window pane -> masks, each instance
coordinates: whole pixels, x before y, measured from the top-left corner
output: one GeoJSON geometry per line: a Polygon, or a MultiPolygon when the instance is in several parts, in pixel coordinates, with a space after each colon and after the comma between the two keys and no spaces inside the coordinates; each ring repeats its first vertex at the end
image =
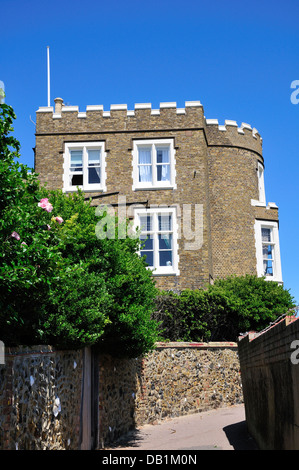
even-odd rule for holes
{"type": "Polygon", "coordinates": [[[146,216],[141,216],[139,217],[140,225],[140,229],[143,231],[151,231],[152,229],[152,217],[149,215],[144,215],[146,216]]]}
{"type": "Polygon", "coordinates": [[[157,163],[169,163],[169,149],[167,148],[157,148],[157,163]]]}
{"type": "Polygon", "coordinates": [[[140,236],[141,244],[142,251],[147,250],[153,250],[153,239],[149,237],[148,237],[144,239],[141,237],[140,236]]]}
{"type": "Polygon", "coordinates": [[[170,166],[168,165],[157,165],[157,181],[170,181],[170,166]]]}
{"type": "Polygon", "coordinates": [[[168,214],[162,214],[158,216],[158,221],[159,231],[171,231],[172,229],[172,216],[168,214]]]}
{"type": "Polygon", "coordinates": [[[72,174],[70,177],[70,185],[73,186],[77,187],[78,186],[82,186],[83,184],[83,175],[82,173],[80,174],[72,174]]]}
{"type": "Polygon", "coordinates": [[[159,265],[162,266],[172,266],[172,251],[160,251],[159,254],[159,265]]]}
{"type": "Polygon", "coordinates": [[[153,251],[147,251],[141,250],[141,256],[146,256],[146,263],[151,267],[153,267],[153,251]]]}
{"type": "Polygon", "coordinates": [[[98,149],[96,150],[88,150],[88,166],[100,166],[100,150],[98,149]]]}
{"type": "Polygon", "coordinates": [[[271,259],[273,258],[272,256],[272,252],[273,248],[272,245],[263,245],[263,258],[265,259],[269,258],[267,259],[271,259]]]}
{"type": "Polygon", "coordinates": [[[71,171],[82,171],[83,162],[82,158],[82,154],[83,155],[81,150],[77,151],[71,151],[70,154],[71,160],[70,158],[70,163],[71,171]]]}
{"type": "Polygon", "coordinates": [[[172,235],[170,234],[163,234],[159,235],[159,249],[162,250],[171,250],[172,248],[172,235]]]}
{"type": "Polygon", "coordinates": [[[138,164],[151,164],[151,148],[139,148],[138,152],[139,156],[138,164]]]}
{"type": "Polygon", "coordinates": [[[101,171],[100,167],[91,167],[89,168],[88,169],[88,184],[100,184],[101,180],[101,171]]]}
{"type": "Polygon", "coordinates": [[[272,260],[264,260],[263,263],[264,271],[264,275],[273,276],[273,264],[272,260]]]}
{"type": "Polygon", "coordinates": [[[271,242],[271,229],[269,228],[263,228],[261,229],[262,231],[262,241],[265,242],[271,242]]]}
{"type": "Polygon", "coordinates": [[[139,182],[151,182],[152,180],[152,166],[150,165],[139,165],[139,182]]]}

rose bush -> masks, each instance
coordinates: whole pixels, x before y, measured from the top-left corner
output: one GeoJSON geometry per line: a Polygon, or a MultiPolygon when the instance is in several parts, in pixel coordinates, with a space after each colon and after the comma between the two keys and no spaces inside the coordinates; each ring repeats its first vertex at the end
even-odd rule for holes
{"type": "Polygon", "coordinates": [[[64,194],[60,191],[50,191],[40,186],[37,175],[26,166],[18,163],[20,144],[10,135],[13,130],[12,125],[15,114],[10,106],[0,105],[0,297],[0,338],[6,345],[27,344],[51,344],[69,348],[96,345],[104,351],[136,356],[152,348],[157,338],[156,322],[151,319],[154,299],[156,292],[152,278],[143,261],[136,253],[139,242],[128,237],[120,240],[98,239],[95,233],[95,228],[99,220],[90,201],[85,201],[83,194],[79,191],[71,195],[64,194]]]}

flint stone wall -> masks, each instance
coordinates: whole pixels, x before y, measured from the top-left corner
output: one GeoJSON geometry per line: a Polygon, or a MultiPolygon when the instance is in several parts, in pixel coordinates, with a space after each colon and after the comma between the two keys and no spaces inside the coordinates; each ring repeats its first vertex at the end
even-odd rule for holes
{"type": "Polygon", "coordinates": [[[82,351],[55,351],[49,346],[38,346],[34,347],[5,348],[5,364],[0,366],[0,450],[50,450],[77,449],[79,445],[82,368],[82,351]]]}
{"type": "MultiPolygon", "coordinates": [[[[102,448],[110,444],[130,430],[147,423],[155,423],[164,419],[241,403],[243,399],[241,386],[237,345],[233,343],[158,343],[155,350],[141,358],[121,359],[95,353],[94,358],[97,364],[98,416],[97,447],[102,448]]],[[[72,351],[58,351],[49,346],[38,346],[34,348],[23,347],[17,348],[6,348],[5,353],[5,364],[0,366],[0,450],[47,450],[80,449],[82,441],[82,429],[84,364],[84,350],[72,351]]]]}
{"type": "Polygon", "coordinates": [[[156,349],[141,359],[122,360],[113,358],[109,356],[100,356],[100,410],[101,434],[100,445],[105,447],[130,429],[146,424],[154,424],[164,419],[228,406],[243,403],[239,362],[236,343],[158,343],[156,349]]]}

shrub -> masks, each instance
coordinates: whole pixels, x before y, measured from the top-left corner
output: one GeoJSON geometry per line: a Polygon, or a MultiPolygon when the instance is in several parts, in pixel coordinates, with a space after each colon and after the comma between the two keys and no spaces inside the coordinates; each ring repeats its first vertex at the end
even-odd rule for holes
{"type": "MultiPolygon", "coordinates": [[[[83,193],[79,192],[67,196],[60,191],[52,191],[49,198],[59,213],[66,222],[59,227],[60,237],[60,251],[64,260],[72,266],[84,263],[84,270],[87,281],[89,277],[94,278],[103,283],[103,290],[104,302],[99,298],[100,305],[105,306],[105,327],[101,336],[97,342],[97,347],[103,351],[120,355],[136,356],[146,352],[153,347],[157,337],[157,324],[151,317],[154,306],[154,300],[157,292],[151,273],[146,267],[145,261],[138,256],[139,238],[118,238],[117,232],[114,239],[106,238],[97,239],[95,232],[95,228],[100,218],[96,214],[95,207],[91,205],[91,201],[85,201],[83,193]]],[[[109,225],[109,216],[104,211],[103,215],[109,225]]],[[[118,228],[117,220],[113,217],[113,224],[118,228]]],[[[97,295],[95,291],[93,300],[97,301],[97,295]]],[[[59,289],[55,289],[55,294],[59,295],[59,289]]],[[[56,305],[55,309],[59,311],[60,306],[56,305]]],[[[92,299],[92,291],[90,291],[90,299],[92,299]]]]}
{"type": "Polygon", "coordinates": [[[240,333],[251,330],[260,331],[283,314],[294,311],[295,306],[294,299],[284,287],[275,282],[266,280],[256,276],[249,275],[241,277],[234,276],[217,280],[205,290],[185,290],[180,293],[164,292],[156,298],[156,306],[154,318],[161,323],[159,328],[161,339],[175,341],[236,341],[240,333]]]}
{"type": "Polygon", "coordinates": [[[206,295],[203,290],[192,290],[186,289],[180,293],[168,292],[162,292],[156,299],[156,307],[154,315],[155,320],[160,323],[160,331],[161,339],[173,341],[207,341],[210,337],[210,313],[206,295]]]}
{"type": "Polygon", "coordinates": [[[156,291],[151,274],[146,268],[145,262],[136,254],[140,240],[127,237],[121,239],[97,238],[95,230],[99,219],[90,201],[85,201],[83,193],[64,194],[60,191],[50,191],[40,186],[36,174],[17,162],[19,155],[19,144],[10,134],[15,116],[12,108],[6,105],[0,105],[0,204],[1,210],[0,233],[0,329],[1,339],[6,345],[46,343],[68,348],[95,345],[110,353],[120,353],[124,355],[138,355],[146,352],[153,347],[157,336],[156,322],[151,317],[156,291]]]}
{"type": "Polygon", "coordinates": [[[296,305],[294,300],[289,291],[276,282],[265,280],[265,278],[252,275],[240,276],[242,277],[232,276],[225,279],[219,279],[215,281],[214,285],[209,287],[207,292],[211,297],[210,303],[213,309],[213,315],[216,320],[217,329],[214,332],[214,337],[218,339],[220,337],[227,337],[236,339],[240,333],[251,330],[256,331],[261,331],[283,314],[294,311],[296,305]],[[215,295],[218,300],[215,303],[215,295]]]}

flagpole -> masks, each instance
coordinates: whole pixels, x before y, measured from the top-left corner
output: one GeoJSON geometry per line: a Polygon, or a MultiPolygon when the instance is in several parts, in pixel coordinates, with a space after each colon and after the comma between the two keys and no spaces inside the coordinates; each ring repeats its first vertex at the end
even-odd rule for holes
{"type": "Polygon", "coordinates": [[[50,59],[49,46],[47,46],[47,72],[48,90],[48,107],[50,107],[50,59]]]}

